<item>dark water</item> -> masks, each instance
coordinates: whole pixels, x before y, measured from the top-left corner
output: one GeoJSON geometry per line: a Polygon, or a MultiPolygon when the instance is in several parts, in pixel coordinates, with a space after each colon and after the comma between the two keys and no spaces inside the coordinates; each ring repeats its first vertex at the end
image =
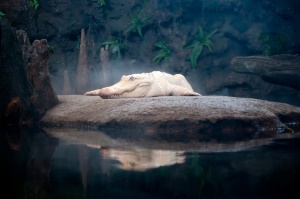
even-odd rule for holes
{"type": "Polygon", "coordinates": [[[235,147],[232,153],[227,148],[226,152],[208,152],[198,151],[194,148],[190,150],[170,144],[172,149],[167,149],[168,144],[160,145],[164,147],[163,151],[156,146],[149,149],[133,145],[128,140],[125,145],[120,144],[122,141],[103,136],[99,138],[88,132],[71,132],[65,133],[63,129],[55,133],[37,129],[11,129],[1,134],[0,144],[1,158],[1,194],[11,198],[144,198],[252,198],[299,198],[300,161],[299,157],[300,147],[300,137],[295,136],[289,139],[278,139],[267,144],[237,151],[235,147]]]}

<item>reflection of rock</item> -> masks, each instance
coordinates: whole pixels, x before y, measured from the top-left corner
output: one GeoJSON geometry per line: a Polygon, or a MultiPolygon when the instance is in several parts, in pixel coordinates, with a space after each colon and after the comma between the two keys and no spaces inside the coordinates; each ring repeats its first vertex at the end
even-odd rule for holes
{"type": "Polygon", "coordinates": [[[274,137],[283,132],[291,132],[290,128],[297,130],[300,126],[300,108],[286,104],[247,98],[238,98],[222,96],[182,97],[170,96],[166,97],[146,98],[119,99],[115,100],[104,100],[94,96],[85,96],[69,95],[67,96],[59,96],[61,103],[47,112],[45,116],[40,120],[40,125],[46,127],[75,127],[88,128],[91,130],[101,130],[108,133],[113,137],[149,138],[178,141],[205,141],[216,140],[222,142],[248,140],[266,137],[274,137]]]}
{"type": "Polygon", "coordinates": [[[62,129],[53,128],[49,129],[46,129],[47,133],[53,137],[57,138],[61,140],[65,143],[79,145],[83,145],[89,148],[98,150],[107,148],[107,147],[120,149],[121,148],[126,149],[145,148],[150,150],[179,151],[187,151],[210,152],[225,152],[242,151],[248,149],[253,148],[264,145],[267,145],[279,138],[286,139],[295,137],[299,134],[285,134],[278,136],[274,139],[273,138],[261,139],[257,139],[246,141],[240,141],[224,143],[212,141],[213,142],[199,142],[195,140],[187,142],[165,142],[164,140],[148,139],[134,139],[130,138],[126,139],[122,138],[114,138],[107,134],[101,131],[96,131],[72,129],[62,129]]]}
{"type": "Polygon", "coordinates": [[[10,126],[0,133],[1,169],[0,174],[1,178],[4,182],[2,189],[2,193],[10,194],[11,198],[43,198],[49,195],[50,175],[50,171],[52,167],[53,154],[58,144],[57,139],[49,137],[44,131],[38,128],[30,128],[15,126],[10,126]]]}
{"type": "Polygon", "coordinates": [[[21,115],[23,107],[22,107],[23,105],[21,101],[20,97],[14,97],[9,103],[6,109],[5,116],[5,121],[10,127],[10,125],[17,126],[20,124],[21,115]]]}
{"type": "Polygon", "coordinates": [[[232,60],[231,64],[231,68],[236,72],[241,73],[245,73],[257,75],[262,77],[262,79],[268,82],[276,84],[288,86],[298,90],[300,90],[300,57],[297,55],[278,55],[269,57],[265,56],[256,56],[240,57],[236,57],[232,60]]]}
{"type": "Polygon", "coordinates": [[[119,168],[126,170],[136,170],[141,171],[145,170],[159,167],[163,166],[167,166],[179,163],[184,163],[185,159],[185,156],[183,156],[183,152],[176,151],[158,150],[151,150],[139,148],[134,149],[110,148],[105,149],[101,149],[101,153],[104,158],[118,160],[120,163],[119,168]]]}
{"type": "Polygon", "coordinates": [[[14,125],[10,125],[12,126],[7,126],[9,127],[5,129],[4,132],[6,139],[7,144],[11,150],[18,151],[22,148],[21,137],[21,133],[22,133],[19,127],[20,126],[14,125]]]}

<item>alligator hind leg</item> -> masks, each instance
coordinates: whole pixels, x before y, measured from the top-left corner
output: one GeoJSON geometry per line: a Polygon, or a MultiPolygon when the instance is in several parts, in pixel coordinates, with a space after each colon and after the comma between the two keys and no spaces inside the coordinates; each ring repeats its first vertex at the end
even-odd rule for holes
{"type": "Polygon", "coordinates": [[[180,86],[187,88],[191,90],[193,90],[191,86],[183,75],[179,74],[177,74],[173,76],[178,79],[180,84],[180,86]]]}
{"type": "Polygon", "coordinates": [[[172,84],[172,88],[171,91],[172,89],[171,95],[176,96],[202,96],[201,94],[197,93],[192,90],[181,86],[173,85],[172,84]]]}

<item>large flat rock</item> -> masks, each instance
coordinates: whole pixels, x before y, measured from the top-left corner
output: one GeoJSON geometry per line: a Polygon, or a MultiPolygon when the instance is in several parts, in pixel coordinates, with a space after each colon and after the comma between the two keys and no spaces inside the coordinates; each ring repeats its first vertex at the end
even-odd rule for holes
{"type": "Polygon", "coordinates": [[[294,131],[299,131],[300,123],[300,107],[297,107],[283,103],[278,103],[255,99],[220,96],[180,97],[175,96],[148,98],[111,99],[107,100],[92,96],[69,95],[58,95],[60,104],[49,110],[40,122],[40,127],[55,128],[78,128],[103,131],[113,137],[127,137],[136,139],[141,138],[152,138],[160,140],[184,141],[188,140],[199,141],[240,141],[261,138],[270,138],[282,133],[291,133],[294,131]]]}

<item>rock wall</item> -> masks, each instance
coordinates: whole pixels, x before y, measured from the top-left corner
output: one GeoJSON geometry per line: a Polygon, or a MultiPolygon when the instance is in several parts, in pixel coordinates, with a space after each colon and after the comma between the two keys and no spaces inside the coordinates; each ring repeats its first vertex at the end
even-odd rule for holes
{"type": "Polygon", "coordinates": [[[54,106],[59,102],[56,94],[52,86],[50,76],[48,69],[49,51],[50,50],[46,39],[36,40],[31,45],[27,36],[23,30],[16,30],[10,26],[6,21],[1,23],[0,40],[1,40],[0,53],[1,57],[0,62],[0,71],[1,75],[0,84],[0,114],[1,126],[25,124],[25,123],[38,121],[45,113],[49,109],[54,106]]]}
{"type": "Polygon", "coordinates": [[[0,85],[0,120],[4,121],[5,114],[14,123],[19,123],[20,113],[21,109],[29,111],[30,107],[30,97],[32,94],[32,89],[28,83],[28,79],[24,65],[22,51],[17,38],[15,30],[8,26],[2,23],[1,26],[1,49],[0,53],[1,57],[0,62],[0,72],[1,76],[0,85]],[[15,106],[7,106],[10,104],[15,106]],[[18,99],[14,97],[20,97],[18,99]],[[23,104],[20,104],[21,100],[23,104]],[[18,100],[16,101],[14,99],[14,98],[18,100]],[[19,102],[15,104],[14,102],[19,102]],[[7,113],[7,108],[9,109],[7,113]]]}

